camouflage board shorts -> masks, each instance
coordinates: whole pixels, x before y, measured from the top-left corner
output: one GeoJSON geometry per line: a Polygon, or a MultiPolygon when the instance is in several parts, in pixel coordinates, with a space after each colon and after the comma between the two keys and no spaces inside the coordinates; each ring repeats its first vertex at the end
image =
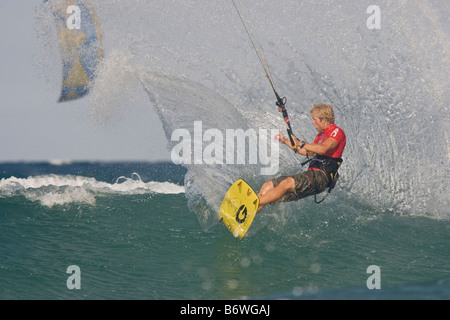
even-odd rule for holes
{"type": "MultiPolygon", "coordinates": [[[[324,172],[317,170],[311,170],[303,172],[291,176],[295,182],[295,192],[287,192],[280,200],[280,202],[284,202],[295,201],[305,197],[323,192],[327,188],[328,180],[324,172]]],[[[288,176],[281,176],[277,178],[272,180],[274,187],[278,186],[284,179],[288,178],[288,176]]]]}

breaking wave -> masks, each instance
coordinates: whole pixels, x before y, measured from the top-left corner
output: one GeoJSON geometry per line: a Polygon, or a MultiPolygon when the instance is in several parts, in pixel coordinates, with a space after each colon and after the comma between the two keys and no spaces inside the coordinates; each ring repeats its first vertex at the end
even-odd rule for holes
{"type": "Polygon", "coordinates": [[[184,187],[170,182],[156,182],[154,181],[144,182],[136,172],[130,178],[122,176],[118,178],[114,183],[109,183],[96,180],[95,178],[71,175],[56,175],[54,174],[21,178],[12,177],[8,178],[4,178],[0,180],[0,197],[9,197],[18,195],[22,195],[31,201],[38,201],[42,206],[52,207],[55,205],[61,205],[75,203],[95,205],[97,196],[112,194],[128,195],[151,194],[178,194],[186,192],[184,187]]]}

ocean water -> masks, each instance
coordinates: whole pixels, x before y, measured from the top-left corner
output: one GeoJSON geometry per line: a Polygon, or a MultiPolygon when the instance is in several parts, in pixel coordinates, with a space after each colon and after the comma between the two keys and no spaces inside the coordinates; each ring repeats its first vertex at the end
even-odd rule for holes
{"type": "Polygon", "coordinates": [[[46,163],[12,163],[0,165],[0,259],[1,299],[306,299],[450,299],[449,239],[450,221],[402,214],[395,211],[385,211],[352,201],[339,194],[331,194],[324,204],[315,205],[312,198],[288,206],[293,207],[287,217],[275,207],[259,213],[247,236],[241,240],[234,238],[224,225],[218,223],[206,230],[201,227],[195,214],[189,210],[183,184],[186,169],[169,163],[70,163],[57,165],[46,163]],[[73,272],[67,273],[67,268],[74,265],[79,267],[80,289],[68,289],[67,281],[73,272]],[[368,289],[367,281],[373,272],[366,269],[374,265],[379,267],[379,289],[368,289]]]}
{"type": "MultiPolygon", "coordinates": [[[[359,299],[448,299],[450,295],[449,127],[450,3],[446,0],[394,2],[378,1],[381,23],[378,29],[368,28],[368,5],[356,0],[321,3],[314,1],[243,1],[257,41],[267,61],[278,94],[287,97],[287,106],[294,132],[301,140],[312,141],[316,134],[308,112],[314,103],[328,103],[334,106],[337,124],[347,133],[347,145],[337,187],[320,206],[311,198],[264,208],[256,218],[246,238],[236,240],[218,220],[217,214],[224,192],[239,177],[244,179],[257,190],[267,179],[300,171],[303,158],[280,146],[278,151],[270,139],[260,140],[262,133],[275,129],[284,132],[285,126],[262,68],[231,1],[98,1],[93,3],[103,31],[105,57],[99,67],[86,100],[94,120],[114,125],[124,113],[134,113],[128,102],[144,95],[146,106],[157,114],[172,156],[176,156],[180,141],[174,133],[182,132],[197,141],[182,163],[125,163],[56,161],[0,164],[0,298],[21,299],[359,299]],[[226,143],[227,130],[251,130],[258,132],[257,162],[250,162],[256,151],[226,143]],[[206,162],[213,136],[223,138],[222,150],[215,149],[216,162],[206,162]],[[79,277],[81,289],[69,289],[79,277]],[[71,266],[77,266],[80,273],[70,273],[71,266]],[[270,164],[261,150],[269,151],[270,164]],[[274,168],[269,175],[263,169],[274,168]]],[[[51,0],[36,8],[36,36],[42,48],[36,62],[55,93],[60,89],[58,47],[51,0]]]]}

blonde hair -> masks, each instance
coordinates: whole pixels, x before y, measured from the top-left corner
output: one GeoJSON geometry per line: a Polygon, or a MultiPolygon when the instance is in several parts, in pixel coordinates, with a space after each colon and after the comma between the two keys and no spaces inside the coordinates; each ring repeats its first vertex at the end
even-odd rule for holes
{"type": "Polygon", "coordinates": [[[333,109],[330,105],[326,104],[318,104],[313,106],[310,112],[311,116],[314,111],[320,120],[325,119],[331,124],[334,124],[335,118],[333,109]]]}

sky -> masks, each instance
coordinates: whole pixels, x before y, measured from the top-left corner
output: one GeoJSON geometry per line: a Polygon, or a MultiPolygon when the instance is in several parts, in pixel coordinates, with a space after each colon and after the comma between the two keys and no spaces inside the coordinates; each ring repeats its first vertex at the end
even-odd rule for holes
{"type": "Polygon", "coordinates": [[[72,102],[56,103],[61,91],[50,82],[58,83],[60,74],[55,74],[54,82],[46,80],[36,63],[36,57],[41,51],[35,33],[35,10],[43,0],[1,0],[0,6],[0,162],[64,160],[71,161],[155,161],[170,160],[170,155],[161,125],[144,92],[140,93],[133,99],[127,109],[132,111],[108,123],[100,123],[91,116],[92,108],[87,97],[72,102]]]}

